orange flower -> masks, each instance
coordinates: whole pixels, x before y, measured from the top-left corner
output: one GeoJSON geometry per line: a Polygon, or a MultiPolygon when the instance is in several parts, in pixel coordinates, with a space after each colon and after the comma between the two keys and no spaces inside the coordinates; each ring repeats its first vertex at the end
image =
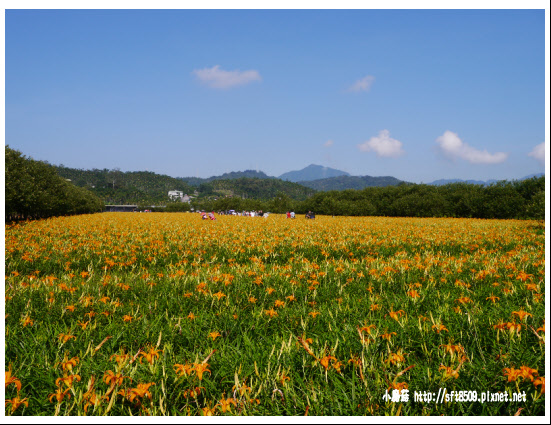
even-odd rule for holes
{"type": "Polygon", "coordinates": [[[290,381],[290,377],[289,377],[284,373],[282,373],[280,377],[280,382],[282,386],[285,386],[286,382],[286,381],[290,381]]]}
{"type": "Polygon", "coordinates": [[[284,302],[280,300],[276,300],[275,303],[275,307],[284,307],[285,305],[285,303],[284,302]]]}
{"type": "Polygon", "coordinates": [[[386,364],[392,363],[393,365],[398,364],[399,364],[405,361],[405,359],[403,355],[401,354],[401,350],[400,350],[396,353],[390,353],[389,356],[385,362],[386,364]]]}
{"type": "Polygon", "coordinates": [[[415,290],[411,290],[407,292],[407,296],[408,295],[413,298],[416,299],[414,298],[419,298],[420,296],[420,294],[415,290]]]}
{"type": "Polygon", "coordinates": [[[49,395],[49,399],[50,403],[53,402],[54,397],[56,399],[58,403],[61,403],[66,396],[69,400],[71,396],[72,395],[68,394],[71,388],[67,388],[64,392],[60,387],[58,387],[55,393],[49,395]]]}
{"type": "Polygon", "coordinates": [[[371,325],[367,325],[361,328],[359,328],[360,332],[366,332],[370,334],[372,329],[376,328],[376,325],[372,324],[371,325]]]}
{"type": "Polygon", "coordinates": [[[29,325],[31,326],[35,323],[34,322],[29,316],[26,316],[22,321],[22,325],[25,327],[29,325]]]}
{"type": "Polygon", "coordinates": [[[155,357],[159,358],[159,352],[161,352],[164,350],[158,350],[150,345],[149,349],[150,350],[145,352],[145,351],[140,353],[141,357],[140,358],[140,364],[143,358],[144,358],[151,364],[153,364],[155,357]]]}
{"type": "Polygon", "coordinates": [[[209,333],[209,338],[210,336],[213,340],[213,342],[216,338],[221,336],[221,334],[217,331],[209,333]]]}
{"type": "Polygon", "coordinates": [[[19,396],[13,397],[15,398],[5,400],[5,405],[6,407],[9,403],[10,404],[12,405],[11,410],[12,413],[20,406],[24,404],[27,408],[28,406],[28,398],[20,399],[19,396]]]}
{"type": "Polygon", "coordinates": [[[521,373],[521,371],[520,369],[508,368],[504,368],[503,371],[505,376],[508,378],[508,382],[516,381],[517,378],[520,377],[521,373]]]}
{"type": "Polygon", "coordinates": [[[133,319],[134,318],[130,315],[124,315],[123,317],[123,321],[126,322],[131,322],[133,319]]]}
{"type": "Polygon", "coordinates": [[[518,310],[520,311],[513,311],[512,313],[513,317],[514,315],[518,316],[521,321],[526,317],[528,316],[532,316],[533,315],[522,310],[518,310]]]}
{"type": "Polygon", "coordinates": [[[130,355],[126,353],[125,354],[123,349],[122,354],[114,354],[110,356],[110,361],[114,356],[116,361],[120,369],[124,364],[130,357],[130,355]]]}
{"type": "Polygon", "coordinates": [[[218,404],[222,413],[227,412],[225,411],[231,412],[231,403],[235,406],[237,406],[236,400],[233,398],[225,398],[225,395],[220,401],[218,404]]]}
{"type": "Polygon", "coordinates": [[[122,384],[124,379],[131,379],[129,378],[124,376],[120,373],[115,374],[113,371],[109,370],[108,371],[104,373],[103,380],[107,385],[111,385],[112,384],[117,385],[117,386],[122,384]]]}
{"type": "Polygon", "coordinates": [[[538,371],[527,366],[521,366],[520,369],[520,377],[522,377],[524,379],[530,379],[533,383],[534,379],[533,374],[538,374],[538,371]]]}
{"type": "Polygon", "coordinates": [[[455,370],[454,370],[450,367],[449,367],[442,365],[441,365],[439,369],[439,371],[442,370],[444,370],[443,377],[445,379],[453,378],[457,379],[459,376],[458,371],[459,367],[455,370]]]}
{"type": "Polygon", "coordinates": [[[399,317],[400,317],[406,313],[402,310],[395,311],[391,310],[388,315],[392,318],[397,321],[399,321],[399,317]]]}
{"type": "Polygon", "coordinates": [[[538,387],[536,386],[541,385],[541,389],[540,391],[542,394],[545,393],[545,377],[540,377],[536,379],[535,378],[534,383],[533,381],[535,387],[538,387]]]}
{"type": "Polygon", "coordinates": [[[252,297],[249,297],[248,301],[251,303],[256,303],[257,299],[256,298],[251,296],[252,297]]]}
{"type": "Polygon", "coordinates": [[[87,326],[90,322],[91,321],[84,322],[80,321],[76,324],[78,325],[83,329],[81,330],[85,330],[87,326]]]}
{"type": "Polygon", "coordinates": [[[128,399],[132,402],[136,401],[139,402],[141,401],[135,399],[142,399],[146,396],[151,399],[151,393],[149,392],[149,388],[153,385],[155,385],[155,383],[139,383],[136,388],[131,388],[129,391],[128,395],[128,399]]]}
{"type": "Polygon", "coordinates": [[[291,295],[286,297],[289,301],[289,302],[294,301],[297,299],[293,296],[295,295],[291,295]]]}
{"type": "Polygon", "coordinates": [[[194,363],[194,370],[196,373],[199,380],[202,380],[203,374],[203,373],[208,372],[210,375],[211,371],[208,369],[209,365],[208,363],[203,363],[197,364],[199,363],[194,363]]]}
{"type": "Polygon", "coordinates": [[[391,333],[387,333],[380,335],[381,338],[386,339],[389,341],[390,341],[392,336],[397,334],[395,333],[397,332],[389,332],[391,333]]]}
{"type": "Polygon", "coordinates": [[[75,306],[74,305],[70,305],[66,307],[65,308],[65,309],[70,311],[73,312],[74,312],[75,308],[75,306]]]}
{"type": "Polygon", "coordinates": [[[219,300],[223,297],[227,296],[226,295],[219,291],[219,292],[213,294],[214,297],[215,295],[218,299],[219,300]]]}
{"type": "Polygon", "coordinates": [[[269,310],[265,310],[265,314],[271,317],[277,316],[278,314],[273,308],[269,310]]]}
{"type": "Polygon", "coordinates": [[[376,311],[380,309],[380,306],[377,304],[373,304],[370,306],[370,310],[372,311],[376,311]]]}
{"type": "Polygon", "coordinates": [[[452,358],[455,352],[459,353],[460,352],[464,352],[464,348],[460,345],[454,345],[450,343],[449,343],[445,345],[440,345],[440,347],[444,347],[445,349],[445,351],[449,352],[452,358]]]}
{"type": "Polygon", "coordinates": [[[432,329],[435,329],[437,333],[441,333],[439,332],[444,331],[449,332],[447,328],[444,325],[440,324],[434,324],[432,327],[432,329]]]}
{"type": "Polygon", "coordinates": [[[63,360],[60,364],[63,370],[71,371],[76,365],[79,361],[79,359],[78,357],[74,357],[69,360],[67,360],[67,355],[65,355],[64,362],[63,360]]]}
{"type": "Polygon", "coordinates": [[[193,320],[197,317],[195,316],[191,311],[187,317],[188,319],[193,320]]]}
{"type": "Polygon", "coordinates": [[[55,383],[59,388],[59,385],[62,381],[69,389],[72,385],[74,380],[81,381],[81,377],[77,374],[73,374],[73,375],[64,376],[56,379],[55,383]]]}
{"type": "Polygon", "coordinates": [[[338,360],[333,356],[326,356],[322,358],[319,361],[325,369],[326,371],[330,367],[329,363],[331,360],[336,361],[338,360]]]}
{"type": "Polygon", "coordinates": [[[194,371],[194,367],[192,365],[188,364],[175,364],[174,367],[175,372],[180,376],[185,375],[185,376],[189,376],[194,371]]]}
{"type": "Polygon", "coordinates": [[[496,296],[492,295],[488,297],[487,296],[486,300],[490,299],[493,303],[495,303],[497,299],[498,301],[500,298],[496,296]]]}
{"type": "Polygon", "coordinates": [[[311,315],[314,318],[321,313],[318,311],[313,311],[307,314],[311,315]]]}
{"type": "Polygon", "coordinates": [[[21,383],[19,379],[14,376],[11,375],[11,366],[8,371],[5,371],[5,388],[9,387],[7,386],[13,383],[16,386],[18,393],[21,389],[21,383]]]}
{"type": "Polygon", "coordinates": [[[457,299],[456,300],[456,301],[462,304],[470,303],[474,302],[468,297],[462,297],[457,299]]]}

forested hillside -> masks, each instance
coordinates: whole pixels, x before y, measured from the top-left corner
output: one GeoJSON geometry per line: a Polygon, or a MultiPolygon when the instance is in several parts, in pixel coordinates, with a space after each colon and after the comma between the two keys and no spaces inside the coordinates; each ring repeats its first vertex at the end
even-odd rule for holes
{"type": "Polygon", "coordinates": [[[54,166],[60,176],[69,179],[77,186],[86,188],[95,194],[107,204],[125,204],[152,205],[165,204],[169,202],[168,191],[175,190],[181,191],[185,194],[192,194],[195,190],[189,185],[180,179],[145,171],[131,172],[123,172],[119,170],[98,169],[86,170],[74,169],[62,166],[54,166]]]}
{"type": "Polygon", "coordinates": [[[5,151],[5,221],[42,218],[65,215],[100,212],[104,209],[103,201],[86,189],[77,187],[57,174],[55,168],[45,163],[28,158],[21,153],[6,146],[5,151]]]}
{"type": "Polygon", "coordinates": [[[345,190],[349,189],[360,190],[369,187],[381,187],[392,186],[407,183],[392,176],[377,177],[367,176],[337,176],[329,178],[307,181],[300,181],[299,184],[309,187],[318,191],[345,190]]]}

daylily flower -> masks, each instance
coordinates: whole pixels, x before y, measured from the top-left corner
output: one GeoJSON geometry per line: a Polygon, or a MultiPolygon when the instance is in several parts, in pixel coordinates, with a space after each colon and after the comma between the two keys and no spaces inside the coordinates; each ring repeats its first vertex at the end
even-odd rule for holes
{"type": "Polygon", "coordinates": [[[493,303],[495,303],[497,299],[498,301],[500,298],[496,296],[492,295],[488,297],[487,296],[486,300],[490,299],[493,303]]]}
{"type": "Polygon", "coordinates": [[[196,373],[199,380],[202,380],[203,373],[208,372],[210,375],[211,371],[208,368],[209,364],[207,363],[203,363],[197,364],[199,363],[194,363],[194,369],[196,373]]]}
{"type": "Polygon", "coordinates": [[[19,396],[13,397],[15,398],[5,400],[5,405],[6,407],[9,403],[10,404],[12,405],[11,410],[12,413],[20,406],[24,404],[27,408],[28,406],[28,398],[20,399],[19,396]]]}
{"type": "Polygon", "coordinates": [[[526,317],[528,316],[532,316],[533,315],[522,310],[518,310],[520,311],[513,311],[512,314],[518,316],[521,321],[526,317]]]}
{"type": "Polygon", "coordinates": [[[65,343],[71,339],[71,338],[76,340],[76,336],[73,335],[60,333],[58,336],[58,338],[61,343],[62,339],[64,344],[65,343]]]}
{"type": "Polygon", "coordinates": [[[13,383],[16,386],[18,393],[21,389],[21,385],[22,387],[20,380],[14,376],[11,375],[11,367],[6,371],[5,372],[5,388],[9,387],[7,386],[13,383]]]}
{"type": "Polygon", "coordinates": [[[49,395],[49,402],[53,402],[54,397],[56,399],[58,403],[61,403],[66,396],[69,400],[71,396],[69,393],[70,389],[71,388],[68,388],[64,391],[62,391],[61,387],[58,387],[55,393],[49,395]]]}
{"type": "Polygon", "coordinates": [[[124,349],[121,353],[122,354],[115,354],[111,355],[109,360],[110,360],[114,357],[116,362],[117,362],[119,369],[123,366],[126,361],[130,358],[130,355],[126,353],[124,353],[124,349]]]}
{"type": "Polygon", "coordinates": [[[131,402],[135,401],[140,402],[140,400],[135,400],[138,399],[142,399],[146,396],[151,399],[151,393],[149,392],[149,388],[153,385],[155,385],[155,383],[139,383],[136,388],[132,388],[129,390],[128,397],[131,402]]]}
{"type": "Polygon", "coordinates": [[[432,327],[433,330],[434,328],[436,332],[439,333],[442,331],[444,331],[449,332],[447,328],[444,325],[440,324],[434,324],[432,327]]]}
{"type": "Polygon", "coordinates": [[[234,385],[232,388],[233,391],[238,391],[240,396],[242,397],[246,392],[250,392],[248,393],[250,394],[252,390],[251,387],[246,385],[246,379],[238,388],[234,385]]]}
{"type": "Polygon", "coordinates": [[[174,367],[175,372],[180,376],[185,375],[187,376],[191,374],[194,370],[194,366],[193,366],[189,364],[175,364],[174,367]]]}
{"type": "Polygon", "coordinates": [[[221,335],[218,331],[214,331],[209,333],[209,337],[213,339],[213,341],[218,337],[222,336],[221,335]]]}
{"type": "Polygon", "coordinates": [[[389,341],[390,341],[392,336],[395,335],[397,335],[396,332],[389,332],[391,333],[387,333],[380,335],[381,338],[386,339],[389,341]]]}
{"type": "Polygon", "coordinates": [[[420,296],[420,294],[415,290],[411,290],[407,292],[407,296],[408,295],[413,298],[416,299],[414,298],[419,298],[420,296]]]}
{"type": "Polygon", "coordinates": [[[218,299],[219,300],[223,297],[227,296],[226,295],[219,291],[219,292],[213,294],[214,297],[215,295],[218,299]]]}
{"type": "Polygon", "coordinates": [[[74,380],[81,381],[81,377],[77,374],[73,374],[73,375],[64,376],[56,379],[55,383],[58,388],[61,382],[63,382],[69,389],[72,385],[74,380]]]}
{"type": "Polygon", "coordinates": [[[186,399],[187,398],[191,396],[193,398],[197,398],[199,394],[200,395],[202,388],[204,391],[204,387],[194,387],[196,388],[189,389],[184,391],[183,395],[186,399]]]}
{"type": "Polygon", "coordinates": [[[536,388],[539,385],[541,385],[541,387],[540,391],[542,394],[545,393],[545,377],[540,377],[536,379],[535,379],[533,383],[536,388]]]}
{"type": "Polygon", "coordinates": [[[31,326],[35,323],[34,322],[29,316],[26,316],[22,321],[22,325],[25,327],[29,325],[31,326]]]}
{"type": "Polygon", "coordinates": [[[64,362],[63,360],[60,364],[63,370],[71,371],[76,365],[79,361],[79,359],[78,357],[74,357],[69,360],[67,360],[67,355],[65,355],[64,362]]]}
{"type": "Polygon", "coordinates": [[[159,358],[159,352],[161,352],[164,350],[158,350],[150,345],[149,351],[144,351],[140,353],[140,364],[143,358],[144,358],[151,364],[153,364],[155,357],[159,358]]]}
{"type": "Polygon", "coordinates": [[[439,369],[440,372],[440,370],[444,370],[444,371],[443,375],[444,379],[448,379],[453,377],[453,378],[457,379],[459,377],[458,370],[460,366],[455,370],[454,370],[450,367],[449,367],[442,365],[441,365],[439,369]]]}
{"type": "Polygon", "coordinates": [[[284,301],[278,300],[276,300],[275,303],[275,307],[284,307],[285,305],[284,301]]]}
{"type": "Polygon", "coordinates": [[[220,407],[221,412],[223,413],[227,411],[231,412],[231,403],[235,406],[237,406],[236,400],[233,398],[225,398],[225,395],[219,402],[218,404],[220,407]]]}
{"type": "Polygon", "coordinates": [[[91,321],[84,322],[80,321],[76,324],[82,328],[82,330],[85,330],[87,326],[90,322],[91,321]]]}
{"type": "Polygon", "coordinates": [[[278,314],[273,308],[269,310],[265,310],[265,314],[271,317],[277,316],[278,314]]]}
{"type": "Polygon", "coordinates": [[[124,379],[129,379],[131,378],[127,377],[124,376],[120,373],[115,374],[113,371],[109,370],[108,371],[104,373],[103,380],[107,385],[115,384],[117,386],[122,384],[124,379]]]}
{"type": "Polygon", "coordinates": [[[325,356],[319,360],[320,364],[326,369],[324,370],[328,370],[330,361],[332,360],[337,361],[337,359],[333,356],[325,356]]]}
{"type": "Polygon", "coordinates": [[[400,317],[403,315],[405,315],[405,313],[403,310],[393,311],[391,310],[388,314],[390,317],[397,321],[399,321],[399,317],[400,317]]]}

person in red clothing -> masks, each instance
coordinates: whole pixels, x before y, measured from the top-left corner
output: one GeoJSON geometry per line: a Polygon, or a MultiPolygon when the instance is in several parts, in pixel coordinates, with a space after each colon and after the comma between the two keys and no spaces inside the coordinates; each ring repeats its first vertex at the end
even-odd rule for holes
{"type": "Polygon", "coordinates": [[[289,211],[287,211],[286,215],[288,219],[291,218],[291,215],[289,211]]]}

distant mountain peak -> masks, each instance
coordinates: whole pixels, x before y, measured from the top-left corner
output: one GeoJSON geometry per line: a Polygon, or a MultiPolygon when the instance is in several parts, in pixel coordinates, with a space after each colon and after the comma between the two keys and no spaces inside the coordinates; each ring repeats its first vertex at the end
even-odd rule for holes
{"type": "Polygon", "coordinates": [[[311,164],[306,167],[300,170],[291,171],[283,174],[279,176],[280,179],[289,181],[294,182],[305,181],[309,181],[341,176],[351,176],[347,172],[335,169],[325,166],[315,164],[311,164]]]}

